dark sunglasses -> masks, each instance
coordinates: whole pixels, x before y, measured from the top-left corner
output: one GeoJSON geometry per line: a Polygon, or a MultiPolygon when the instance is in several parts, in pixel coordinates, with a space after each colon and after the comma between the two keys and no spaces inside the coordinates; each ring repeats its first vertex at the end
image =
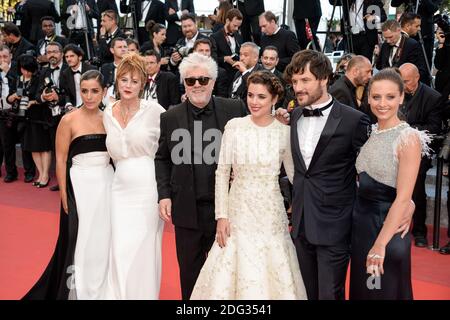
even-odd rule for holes
{"type": "Polygon", "coordinates": [[[208,77],[199,77],[197,78],[192,77],[188,78],[185,78],[185,81],[186,85],[190,86],[194,86],[197,80],[198,80],[199,84],[203,86],[207,85],[209,82],[210,78],[208,77]]]}

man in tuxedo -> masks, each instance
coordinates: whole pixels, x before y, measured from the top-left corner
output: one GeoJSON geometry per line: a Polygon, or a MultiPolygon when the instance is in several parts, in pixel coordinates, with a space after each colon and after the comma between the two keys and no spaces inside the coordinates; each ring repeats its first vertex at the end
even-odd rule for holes
{"type": "Polygon", "coordinates": [[[243,20],[241,30],[242,35],[245,42],[250,42],[252,41],[258,45],[260,45],[261,37],[261,30],[260,32],[258,17],[265,11],[264,4],[264,0],[237,0],[237,8],[241,12],[243,16],[243,20]]]}
{"type": "Polygon", "coordinates": [[[147,100],[153,100],[159,103],[164,108],[167,110],[170,106],[176,105],[180,103],[180,95],[177,77],[173,73],[160,70],[161,64],[161,58],[160,54],[153,50],[147,50],[143,55],[145,63],[147,75],[147,82],[144,88],[143,98],[147,100]]]}
{"type": "Polygon", "coordinates": [[[421,29],[421,19],[420,15],[413,13],[409,12],[405,12],[401,17],[400,22],[401,26],[401,30],[410,37],[416,37],[418,33],[421,29]]]}
{"type": "Polygon", "coordinates": [[[81,48],[74,44],[68,44],[63,51],[65,60],[69,67],[61,73],[60,80],[60,84],[61,88],[64,93],[65,97],[65,107],[70,110],[76,107],[81,106],[82,102],[80,94],[80,81],[81,75],[85,72],[89,70],[95,70],[96,68],[82,61],[83,60],[84,52],[81,48]]]}
{"type": "Polygon", "coordinates": [[[247,89],[247,80],[251,73],[259,70],[263,70],[263,67],[258,63],[259,55],[259,47],[255,43],[251,42],[243,43],[240,49],[240,60],[234,63],[233,67],[237,69],[230,90],[230,97],[236,99],[241,99],[246,105],[247,89]]]}
{"type": "Polygon", "coordinates": [[[295,169],[293,185],[292,224],[292,236],[297,252],[301,271],[309,300],[322,299],[345,300],[345,281],[350,255],[352,212],[356,194],[356,173],[355,164],[357,153],[368,137],[369,119],[365,114],[341,104],[330,96],[327,91],[328,80],[332,73],[331,63],[324,54],[311,50],[305,50],[295,54],[285,73],[288,82],[292,83],[298,106],[294,110],[291,117],[291,143],[295,169]]]}
{"type": "Polygon", "coordinates": [[[166,8],[164,4],[159,0],[137,0],[133,1],[133,6],[130,5],[131,1],[129,0],[120,0],[120,12],[129,14],[127,13],[134,12],[133,18],[136,19],[133,21],[134,27],[138,33],[136,36],[141,44],[149,39],[149,34],[146,29],[146,25],[148,21],[152,20],[160,24],[165,25],[165,12],[166,8]]]}
{"type": "Polygon", "coordinates": [[[216,224],[214,207],[215,173],[219,153],[218,146],[211,152],[211,143],[215,146],[223,131],[226,123],[232,118],[246,116],[246,108],[241,101],[211,96],[217,75],[217,65],[213,59],[197,53],[193,53],[182,61],[180,71],[187,95],[187,100],[161,114],[159,147],[155,159],[157,187],[159,196],[160,216],[167,222],[171,220],[175,227],[175,233],[177,256],[179,265],[182,294],[184,300],[189,299],[199,273],[206,259],[208,252],[215,240],[216,224]],[[207,130],[215,133],[213,142],[202,138],[207,130]],[[214,160],[211,164],[209,160],[211,156],[214,160]],[[179,146],[184,146],[181,151],[179,146]]]}
{"type": "Polygon", "coordinates": [[[64,8],[62,12],[61,18],[66,21],[65,25],[69,28],[69,43],[77,44],[81,47],[86,55],[84,58],[88,59],[92,58],[94,53],[93,38],[94,34],[93,19],[100,20],[100,15],[95,0],[64,0],[64,8]],[[87,33],[87,40],[86,37],[86,31],[87,33]]]}
{"type": "Polygon", "coordinates": [[[350,41],[352,53],[365,56],[370,60],[372,60],[373,52],[375,47],[378,43],[378,24],[383,22],[387,19],[382,0],[332,0],[328,0],[331,5],[335,3],[339,6],[343,6],[343,14],[341,22],[341,30],[345,31],[345,26],[347,26],[347,31],[350,36],[349,40],[345,35],[344,40],[346,44],[350,41]]]}
{"type": "Polygon", "coordinates": [[[124,38],[116,37],[111,42],[109,49],[113,57],[113,62],[103,64],[101,68],[101,72],[103,76],[104,83],[107,88],[107,92],[105,98],[108,103],[111,101],[115,101],[116,95],[114,89],[116,75],[116,71],[119,64],[122,60],[124,55],[128,53],[128,49],[126,40],[124,38]]]}
{"type": "Polygon", "coordinates": [[[329,89],[329,93],[338,101],[355,109],[360,109],[357,99],[356,92],[357,87],[365,87],[371,78],[372,74],[372,66],[370,61],[364,56],[361,55],[350,58],[345,75],[338,79],[329,89]]]}
{"type": "MultiPolygon", "coordinates": [[[[224,68],[218,67],[218,76],[214,86],[213,93],[214,96],[218,96],[226,98],[228,97],[228,89],[227,74],[224,68]]],[[[193,51],[206,56],[211,57],[212,51],[212,44],[210,40],[206,38],[202,38],[196,40],[194,44],[193,51]]]]}
{"type": "Polygon", "coordinates": [[[261,58],[261,63],[265,70],[267,70],[271,72],[275,75],[284,83],[283,75],[280,71],[276,69],[276,67],[279,63],[278,50],[275,46],[266,46],[263,51],[261,58]]]}
{"type": "Polygon", "coordinates": [[[411,63],[417,66],[419,70],[421,82],[429,83],[429,75],[426,67],[425,62],[420,45],[417,41],[402,34],[400,24],[395,20],[387,20],[382,27],[382,31],[385,41],[381,47],[380,52],[375,51],[377,58],[376,66],[378,70],[389,67],[398,67],[405,63],[411,63]]]}
{"type": "MultiPolygon", "coordinates": [[[[51,116],[49,120],[50,128],[49,127],[52,143],[52,151],[55,152],[56,131],[60,121],[64,113],[64,109],[65,101],[63,93],[61,90],[60,79],[61,73],[69,67],[63,60],[63,48],[59,42],[53,41],[55,42],[49,42],[46,47],[46,51],[47,61],[49,62],[49,66],[42,69],[39,76],[40,87],[42,91],[40,96],[38,96],[37,101],[42,104],[51,109],[51,116]]],[[[52,191],[59,191],[59,187],[57,184],[49,188],[52,191]]]]}
{"type": "MultiPolygon", "coordinates": [[[[301,49],[306,49],[310,41],[306,32],[306,20],[308,20],[309,26],[311,30],[313,37],[316,39],[316,34],[322,14],[320,0],[295,0],[293,6],[293,17],[295,25],[296,33],[298,39],[299,45],[301,49]]],[[[318,42],[316,40],[315,45],[317,50],[320,50],[318,42]]]]}
{"type": "Polygon", "coordinates": [[[23,54],[27,54],[36,55],[36,50],[33,44],[32,44],[22,36],[20,31],[18,27],[14,24],[10,22],[6,22],[1,29],[3,36],[4,40],[8,45],[11,51],[13,61],[17,62],[19,56],[23,54]]]}
{"type": "Polygon", "coordinates": [[[101,64],[110,63],[114,61],[113,55],[110,49],[113,40],[117,38],[126,38],[125,34],[122,32],[118,26],[118,15],[112,10],[108,10],[101,13],[101,26],[99,34],[98,45],[98,52],[101,64]]]}
{"type": "MultiPolygon", "coordinates": [[[[408,124],[420,130],[425,130],[432,134],[439,134],[442,126],[442,104],[441,95],[435,90],[419,81],[420,76],[419,71],[416,66],[410,63],[406,63],[399,67],[405,86],[405,100],[400,110],[408,124]]],[[[428,157],[423,157],[421,163],[413,194],[413,200],[416,206],[413,218],[413,226],[412,233],[415,238],[415,245],[419,247],[425,247],[428,245],[427,238],[427,228],[425,224],[427,209],[427,198],[425,186],[426,174],[431,167],[431,159],[428,157]]]]}
{"type": "Polygon", "coordinates": [[[294,32],[281,28],[278,26],[276,17],[271,11],[267,11],[259,17],[259,25],[263,34],[261,38],[261,48],[263,51],[265,47],[271,45],[277,47],[278,51],[279,62],[276,68],[280,71],[283,72],[285,68],[289,63],[293,55],[298,51],[300,51],[300,47],[294,32]]]}
{"type": "Polygon", "coordinates": [[[239,59],[239,53],[240,47],[243,42],[242,36],[239,33],[239,29],[242,23],[243,17],[241,13],[238,9],[232,9],[227,12],[224,28],[210,35],[210,38],[215,44],[217,52],[217,60],[220,67],[226,70],[226,90],[228,91],[234,77],[236,69],[231,66],[239,59]]]}
{"type": "Polygon", "coordinates": [[[63,48],[67,43],[67,39],[63,37],[56,35],[55,30],[55,19],[50,16],[46,16],[41,18],[41,25],[44,37],[38,40],[37,45],[37,60],[42,66],[48,64],[46,49],[50,42],[58,42],[63,48]]]}
{"type": "Polygon", "coordinates": [[[181,27],[182,23],[181,17],[186,14],[192,14],[194,17],[194,24],[195,22],[195,15],[194,0],[165,0],[166,10],[166,19],[168,23],[167,30],[167,34],[166,45],[170,47],[175,45],[179,39],[183,36],[181,27]]]}
{"type": "Polygon", "coordinates": [[[29,32],[26,35],[27,40],[36,45],[38,40],[42,38],[44,35],[42,31],[42,22],[41,18],[48,16],[53,17],[54,21],[59,22],[60,20],[60,16],[57,11],[54,2],[47,0],[27,0],[23,8],[23,18],[22,22],[26,25],[29,32]]]}

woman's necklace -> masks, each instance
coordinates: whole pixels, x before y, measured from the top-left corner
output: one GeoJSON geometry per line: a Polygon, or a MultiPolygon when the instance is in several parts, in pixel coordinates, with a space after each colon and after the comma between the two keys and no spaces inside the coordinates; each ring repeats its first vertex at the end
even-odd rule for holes
{"type": "Polygon", "coordinates": [[[126,108],[122,106],[122,103],[120,106],[120,112],[122,119],[123,122],[125,126],[127,125],[130,117],[135,114],[138,109],[139,109],[139,105],[137,108],[133,109],[131,113],[130,114],[130,109],[132,108],[126,108]],[[125,113],[123,109],[127,109],[125,111],[125,113]]]}

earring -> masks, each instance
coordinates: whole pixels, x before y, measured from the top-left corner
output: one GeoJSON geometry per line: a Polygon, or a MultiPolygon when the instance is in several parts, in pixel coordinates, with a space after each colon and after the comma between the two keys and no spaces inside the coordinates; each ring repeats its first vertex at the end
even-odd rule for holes
{"type": "Polygon", "coordinates": [[[271,115],[274,116],[275,116],[275,105],[273,105],[271,111],[271,115]]]}

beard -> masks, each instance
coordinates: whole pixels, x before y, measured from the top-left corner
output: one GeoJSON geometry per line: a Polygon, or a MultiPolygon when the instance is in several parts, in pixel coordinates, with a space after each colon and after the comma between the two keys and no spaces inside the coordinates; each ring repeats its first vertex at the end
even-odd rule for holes
{"type": "Polygon", "coordinates": [[[312,92],[302,91],[296,93],[297,102],[300,107],[303,107],[312,105],[321,98],[323,94],[323,89],[319,86],[317,86],[312,92]]]}

